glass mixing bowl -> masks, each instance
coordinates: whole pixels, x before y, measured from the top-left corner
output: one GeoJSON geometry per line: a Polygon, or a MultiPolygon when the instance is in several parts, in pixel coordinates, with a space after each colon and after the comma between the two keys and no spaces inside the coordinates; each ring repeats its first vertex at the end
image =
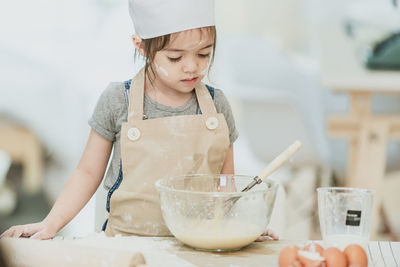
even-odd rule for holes
{"type": "Polygon", "coordinates": [[[231,251],[238,250],[251,243],[264,232],[270,220],[278,186],[274,181],[267,180],[257,185],[247,192],[239,192],[254,180],[252,176],[232,175],[187,175],[183,176],[166,178],[157,181],[155,185],[159,193],[162,212],[166,224],[173,235],[183,243],[198,250],[213,251],[231,251]]]}

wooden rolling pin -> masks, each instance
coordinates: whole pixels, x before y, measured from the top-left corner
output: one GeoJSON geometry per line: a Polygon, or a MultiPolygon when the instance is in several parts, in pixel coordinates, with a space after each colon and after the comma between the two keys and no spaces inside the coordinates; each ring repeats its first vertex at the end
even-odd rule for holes
{"type": "Polygon", "coordinates": [[[0,250],[5,262],[6,266],[15,266],[49,267],[80,266],[84,267],[110,266],[133,267],[141,267],[145,266],[145,260],[142,254],[138,252],[105,248],[80,244],[76,241],[50,240],[36,240],[25,238],[5,238],[0,240],[0,250]]]}

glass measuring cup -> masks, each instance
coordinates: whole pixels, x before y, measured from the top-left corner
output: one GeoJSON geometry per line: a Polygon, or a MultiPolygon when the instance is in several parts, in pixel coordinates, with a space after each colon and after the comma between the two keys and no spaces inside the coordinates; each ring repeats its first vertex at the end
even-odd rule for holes
{"type": "Polygon", "coordinates": [[[328,246],[335,246],[343,250],[347,245],[355,243],[367,248],[370,235],[371,224],[375,191],[366,189],[357,188],[335,187],[322,187],[317,189],[318,195],[318,209],[319,213],[320,229],[323,241],[328,246]]]}

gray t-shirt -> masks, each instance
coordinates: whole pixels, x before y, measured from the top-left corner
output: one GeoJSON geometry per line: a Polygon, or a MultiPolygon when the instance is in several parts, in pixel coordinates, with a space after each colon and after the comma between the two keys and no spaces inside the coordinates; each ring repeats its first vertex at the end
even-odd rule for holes
{"type": "MultiPolygon", "coordinates": [[[[127,121],[128,107],[125,92],[125,84],[122,82],[115,82],[109,84],[98,100],[93,114],[89,121],[89,125],[99,134],[103,137],[113,142],[113,152],[111,161],[105,177],[104,186],[108,191],[117,180],[119,172],[121,155],[120,144],[121,124],[127,121]]],[[[195,115],[198,108],[198,103],[195,93],[192,97],[186,104],[178,107],[171,107],[159,104],[145,94],[144,99],[144,115],[149,119],[171,116],[186,115],[195,115]]],[[[238,135],[235,124],[230,105],[222,91],[215,88],[214,98],[214,102],[217,112],[224,114],[229,130],[229,136],[231,145],[237,139],[238,135]]]]}

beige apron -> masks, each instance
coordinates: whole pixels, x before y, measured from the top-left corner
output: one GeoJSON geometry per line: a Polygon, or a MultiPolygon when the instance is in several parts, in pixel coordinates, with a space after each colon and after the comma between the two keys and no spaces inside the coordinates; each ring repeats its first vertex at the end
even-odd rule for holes
{"type": "Polygon", "coordinates": [[[166,226],[162,217],[158,194],[154,184],[160,178],[198,173],[207,174],[220,174],[229,146],[229,131],[223,114],[217,112],[209,91],[202,83],[195,87],[195,91],[202,114],[193,115],[177,116],[143,120],[144,78],[144,72],[142,69],[132,81],[130,89],[128,119],[122,126],[121,133],[121,151],[123,178],[119,188],[112,194],[110,202],[110,213],[105,233],[109,236],[113,236],[117,234],[130,235],[167,236],[171,234],[166,226]]]}

